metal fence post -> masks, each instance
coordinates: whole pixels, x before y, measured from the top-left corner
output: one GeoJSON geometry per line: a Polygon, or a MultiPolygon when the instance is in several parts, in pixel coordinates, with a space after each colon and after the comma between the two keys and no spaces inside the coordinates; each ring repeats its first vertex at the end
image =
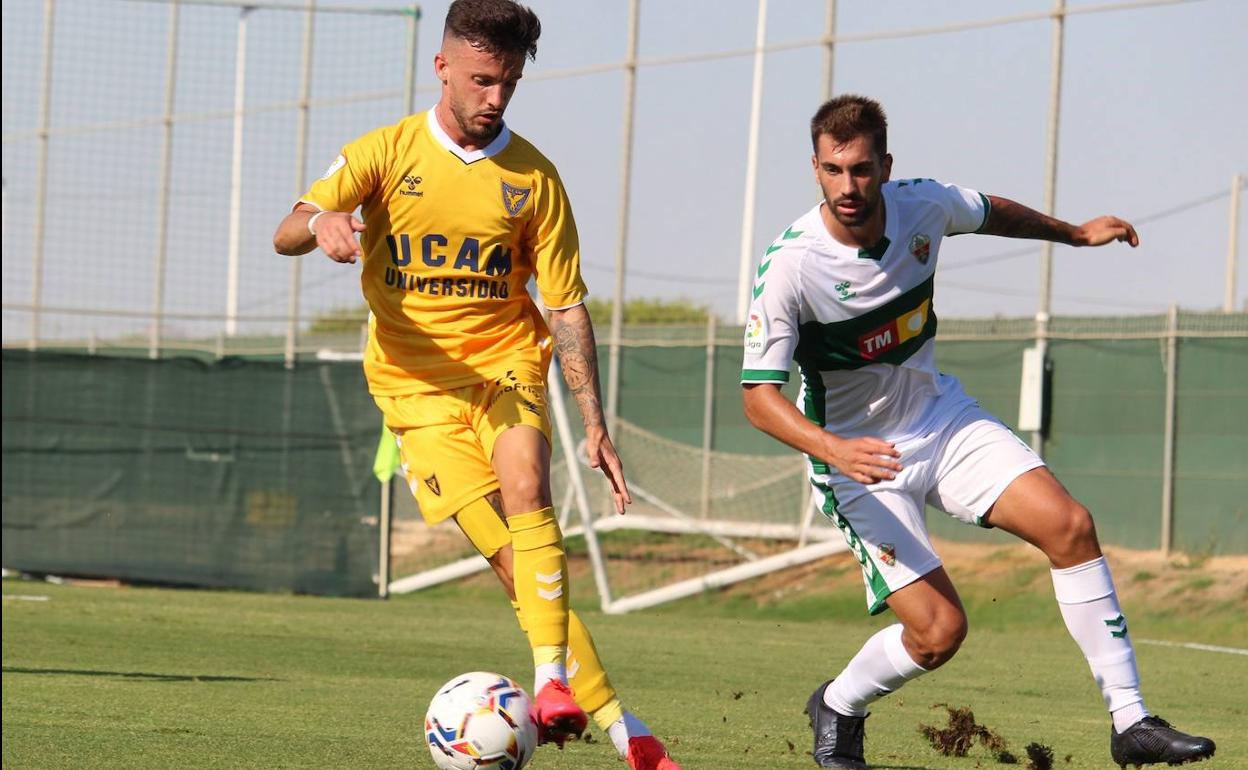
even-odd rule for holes
{"type": "MultiPolygon", "coordinates": [[[[1051,69],[1049,115],[1047,136],[1045,204],[1045,213],[1051,216],[1054,214],[1057,177],[1057,156],[1059,143],[1065,12],[1065,0],[1055,0],[1051,41],[1051,69]]],[[[1051,311],[1052,262],[1053,242],[1044,240],[1042,247],[1039,307],[1036,316],[1036,343],[1043,370],[1048,362],[1048,329],[1051,311]]],[[[1036,453],[1043,456],[1044,432],[1042,427],[1032,433],[1031,446],[1036,453]]]]}
{"type": "Polygon", "coordinates": [[[1228,245],[1226,267],[1225,292],[1223,307],[1223,312],[1228,313],[1234,312],[1234,304],[1237,276],[1238,232],[1240,197],[1240,192],[1244,181],[1242,176],[1238,173],[1233,176],[1232,182],[1228,232],[1228,245]]]}
{"type": "Polygon", "coordinates": [[[700,499],[700,514],[703,519],[708,518],[710,506],[712,448],[714,436],[714,423],[716,350],[717,317],[708,311],[704,398],[702,449],[702,465],[701,469],[702,479],[700,499]]]}
{"type": "Polygon", "coordinates": [[[745,193],[739,257],[738,296],[735,322],[744,323],[750,302],[756,209],[758,158],[758,148],[761,131],[761,106],[763,90],[766,32],[767,0],[758,0],[758,7],[749,129],[746,156],[746,177],[744,183],[745,193]]]}
{"type": "Polygon", "coordinates": [[[43,52],[41,75],[41,87],[39,111],[35,209],[34,214],[32,254],[32,307],[28,348],[35,351],[39,344],[46,208],[48,169],[49,139],[54,35],[55,0],[45,0],[44,7],[43,52]]]}
{"type": "MultiPolygon", "coordinates": [[[[316,0],[308,0],[303,29],[302,68],[295,159],[295,195],[299,196],[306,190],[307,143],[310,117],[310,94],[312,79],[312,60],[314,39],[315,11],[316,0]]],[[[288,312],[284,357],[285,367],[290,368],[294,367],[297,345],[299,313],[301,294],[301,277],[302,255],[291,256],[289,283],[288,312]]]]}
{"type": "Polygon", "coordinates": [[[1169,554],[1172,548],[1176,425],[1177,373],[1178,360],[1177,351],[1178,321],[1178,304],[1172,303],[1169,309],[1165,342],[1165,364],[1166,370],[1164,423],[1160,546],[1163,554],[1169,554]]]}
{"type": "Polygon", "coordinates": [[[238,330],[238,303],[241,238],[241,209],[243,162],[247,43],[247,20],[254,7],[242,6],[239,15],[236,43],[232,160],[229,235],[227,266],[227,286],[225,332],[227,336],[234,337],[238,330]]]}
{"type": "Polygon", "coordinates": [[[167,261],[172,153],[174,134],[174,117],[177,71],[179,22],[179,0],[173,0],[170,5],[163,120],[163,137],[159,172],[159,181],[154,285],[153,290],[153,315],[149,336],[149,359],[157,359],[160,355],[167,261]]]}
{"type": "Polygon", "coordinates": [[[823,100],[831,99],[833,95],[834,81],[835,45],[837,14],[837,0],[827,0],[825,15],[825,28],[823,100]]]}

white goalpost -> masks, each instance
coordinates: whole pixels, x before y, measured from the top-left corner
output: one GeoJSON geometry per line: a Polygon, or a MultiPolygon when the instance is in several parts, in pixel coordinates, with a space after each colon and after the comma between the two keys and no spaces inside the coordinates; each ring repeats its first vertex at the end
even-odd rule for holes
{"type": "MultiPolygon", "coordinates": [[[[704,450],[662,437],[620,419],[614,439],[624,461],[634,505],[623,517],[610,510],[597,515],[591,503],[591,481],[599,472],[588,468],[582,443],[575,440],[559,373],[553,370],[549,382],[551,415],[556,441],[552,481],[565,538],[583,537],[602,611],[615,615],[644,609],[790,568],[848,550],[841,532],[828,524],[811,503],[803,459],[796,455],[766,456],[713,452],[708,459],[704,450]],[[690,576],[668,577],[659,569],[645,579],[654,584],[625,594],[612,587],[611,560],[600,544],[599,536],[627,531],[673,536],[696,536],[715,545],[707,566],[690,576]],[[706,515],[706,489],[726,512],[723,516],[706,515]],[[784,490],[779,507],[758,504],[777,497],[776,490],[784,490]],[[695,480],[710,467],[710,482],[699,486],[695,480]]],[[[391,580],[390,593],[410,593],[489,570],[487,562],[477,554],[391,580]]],[[[650,569],[644,558],[637,571],[650,569]]]]}

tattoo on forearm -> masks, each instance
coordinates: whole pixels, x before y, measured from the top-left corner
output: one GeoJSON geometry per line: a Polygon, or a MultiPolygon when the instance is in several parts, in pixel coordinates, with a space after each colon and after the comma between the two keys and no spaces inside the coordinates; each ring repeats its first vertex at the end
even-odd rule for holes
{"type": "Polygon", "coordinates": [[[550,327],[555,351],[558,356],[565,381],[576,402],[586,427],[604,425],[598,376],[596,347],[591,323],[587,311],[552,316],[550,327]]]}
{"type": "Polygon", "coordinates": [[[986,234],[1008,237],[1044,240],[1067,244],[1072,243],[1073,227],[1063,221],[1053,218],[1008,199],[991,196],[990,201],[992,206],[988,221],[982,231],[986,234]]]}

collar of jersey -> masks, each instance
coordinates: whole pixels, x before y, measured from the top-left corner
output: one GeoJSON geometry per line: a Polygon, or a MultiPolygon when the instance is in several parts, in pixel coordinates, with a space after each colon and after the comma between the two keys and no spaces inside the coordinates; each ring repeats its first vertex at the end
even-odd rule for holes
{"type": "Polygon", "coordinates": [[[871,248],[861,249],[843,244],[835,239],[823,224],[821,214],[822,202],[816,205],[812,213],[817,225],[815,231],[819,239],[824,242],[832,255],[846,258],[868,260],[879,262],[892,244],[896,237],[898,214],[891,183],[886,183],[880,187],[886,210],[885,230],[880,240],[871,248]]]}
{"type": "Polygon", "coordinates": [[[436,141],[466,164],[470,164],[483,159],[492,157],[503,151],[509,143],[511,133],[505,122],[497,136],[484,148],[472,151],[468,151],[461,147],[451,139],[436,116],[435,109],[430,109],[427,113],[430,132],[436,141]]]}

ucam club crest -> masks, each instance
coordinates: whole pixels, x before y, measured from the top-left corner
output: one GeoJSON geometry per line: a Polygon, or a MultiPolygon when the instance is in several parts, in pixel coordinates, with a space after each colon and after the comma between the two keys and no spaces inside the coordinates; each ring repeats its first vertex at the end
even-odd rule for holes
{"type": "Polygon", "coordinates": [[[924,234],[916,234],[911,240],[909,244],[909,251],[912,256],[925,266],[928,262],[930,257],[930,237],[924,234]]]}
{"type": "Polygon", "coordinates": [[[502,200],[506,211],[510,217],[516,217],[522,211],[530,197],[533,188],[522,188],[511,185],[505,181],[501,181],[502,200]]]}

